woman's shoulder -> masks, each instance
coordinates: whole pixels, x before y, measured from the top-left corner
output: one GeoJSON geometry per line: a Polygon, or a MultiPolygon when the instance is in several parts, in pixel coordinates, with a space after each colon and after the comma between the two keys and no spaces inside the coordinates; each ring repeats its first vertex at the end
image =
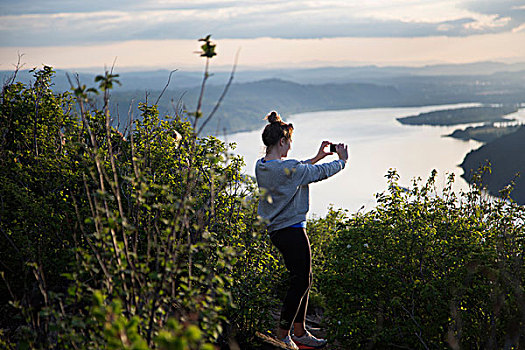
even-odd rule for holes
{"type": "Polygon", "coordinates": [[[260,158],[256,161],[256,165],[274,165],[278,166],[280,165],[289,166],[293,166],[299,164],[301,164],[301,162],[295,159],[277,160],[279,159],[265,161],[264,158],[260,158]]]}
{"type": "Polygon", "coordinates": [[[302,163],[298,160],[294,159],[285,159],[287,160],[283,160],[282,163],[286,165],[295,165],[300,164],[302,163]]]}

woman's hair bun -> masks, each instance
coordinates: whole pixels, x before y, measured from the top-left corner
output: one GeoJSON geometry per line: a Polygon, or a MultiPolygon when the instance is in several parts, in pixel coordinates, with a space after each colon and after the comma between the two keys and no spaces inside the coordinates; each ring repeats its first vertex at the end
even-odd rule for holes
{"type": "Polygon", "coordinates": [[[264,119],[268,120],[269,124],[265,126],[262,136],[263,142],[268,149],[276,145],[279,141],[283,137],[291,141],[293,130],[293,126],[290,122],[289,124],[284,123],[279,114],[275,111],[271,111],[264,119]]]}
{"type": "Polygon", "coordinates": [[[265,117],[266,121],[267,119],[269,123],[282,122],[282,120],[280,116],[278,115],[276,111],[273,111],[265,117]]]}

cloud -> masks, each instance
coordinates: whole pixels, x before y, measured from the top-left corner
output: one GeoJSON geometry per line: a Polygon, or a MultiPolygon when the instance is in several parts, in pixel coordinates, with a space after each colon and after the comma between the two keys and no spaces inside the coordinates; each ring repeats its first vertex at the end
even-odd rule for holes
{"type": "Polygon", "coordinates": [[[0,6],[0,46],[33,46],[85,44],[131,40],[174,39],[195,39],[211,32],[215,38],[256,38],[261,37],[284,38],[387,37],[464,36],[487,33],[509,32],[521,27],[525,22],[524,9],[520,1],[502,0],[498,2],[485,0],[462,3],[458,6],[455,0],[432,1],[428,0],[381,0],[361,1],[329,0],[321,1],[299,0],[278,1],[195,0],[190,2],[179,0],[151,0],[133,1],[115,0],[111,1],[93,0],[89,2],[62,0],[4,0],[0,6]]]}
{"type": "Polygon", "coordinates": [[[478,0],[474,1],[469,1],[462,4],[464,8],[471,12],[483,15],[492,20],[488,23],[484,23],[483,29],[489,27],[499,27],[500,30],[513,31],[521,27],[525,24],[525,5],[523,4],[523,0],[500,0],[496,1],[488,0],[478,0]]]}

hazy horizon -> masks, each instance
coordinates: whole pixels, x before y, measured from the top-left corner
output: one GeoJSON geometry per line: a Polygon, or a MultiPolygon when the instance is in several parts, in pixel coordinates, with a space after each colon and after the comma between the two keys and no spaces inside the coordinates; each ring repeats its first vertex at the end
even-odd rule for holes
{"type": "Polygon", "coordinates": [[[116,60],[117,67],[134,70],[167,69],[199,70],[202,66],[202,58],[195,54],[199,49],[198,39],[210,33],[217,46],[218,56],[213,59],[213,68],[226,70],[231,67],[239,50],[239,69],[310,68],[332,66],[360,66],[364,65],[416,67],[433,64],[456,64],[489,61],[512,63],[525,61],[525,6],[522,0],[506,0],[497,2],[486,0],[420,0],[376,0],[365,2],[334,0],[321,2],[305,0],[267,1],[196,0],[191,2],[175,0],[142,0],[131,3],[124,1],[109,2],[96,0],[88,5],[61,0],[45,0],[38,2],[27,0],[5,0],[0,5],[0,70],[8,70],[16,63],[19,53],[24,54],[23,61],[28,67],[50,65],[58,69],[93,69],[111,65],[116,60]]]}
{"type": "MultiPolygon", "coordinates": [[[[496,64],[506,68],[523,65],[525,70],[525,59],[522,61],[508,62],[493,60],[482,60],[463,63],[450,63],[445,62],[425,63],[411,65],[407,64],[354,64],[340,65],[321,62],[316,62],[320,65],[303,66],[299,67],[282,65],[250,67],[237,66],[237,72],[241,71],[252,72],[261,72],[281,70],[293,70],[297,71],[304,70],[327,69],[406,69],[419,69],[443,67],[457,67],[482,64],[496,64]]],[[[172,70],[169,67],[159,66],[154,67],[150,66],[120,66],[117,59],[114,70],[124,73],[168,72],[172,70]]],[[[71,67],[58,67],[50,64],[55,70],[59,70],[90,74],[99,74],[104,67],[110,67],[111,65],[106,64],[101,66],[71,67]]],[[[203,69],[203,64],[199,65],[179,68],[179,72],[196,73],[202,73],[203,69]]],[[[217,73],[230,73],[233,65],[229,65],[213,65],[212,70],[217,73]]],[[[21,61],[22,65],[21,70],[28,70],[48,64],[30,65],[22,59],[21,61]]],[[[11,71],[15,69],[16,63],[16,59],[10,66],[0,65],[0,71],[11,71]]]]}

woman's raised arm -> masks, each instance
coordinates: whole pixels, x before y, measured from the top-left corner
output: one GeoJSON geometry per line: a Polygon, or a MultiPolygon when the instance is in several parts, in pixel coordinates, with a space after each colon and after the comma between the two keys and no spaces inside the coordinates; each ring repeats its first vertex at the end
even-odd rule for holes
{"type": "Polygon", "coordinates": [[[323,141],[316,156],[308,160],[304,161],[306,163],[314,164],[323,159],[324,159],[326,156],[334,154],[331,152],[326,152],[325,149],[327,146],[331,144],[329,141],[323,141]]]}

